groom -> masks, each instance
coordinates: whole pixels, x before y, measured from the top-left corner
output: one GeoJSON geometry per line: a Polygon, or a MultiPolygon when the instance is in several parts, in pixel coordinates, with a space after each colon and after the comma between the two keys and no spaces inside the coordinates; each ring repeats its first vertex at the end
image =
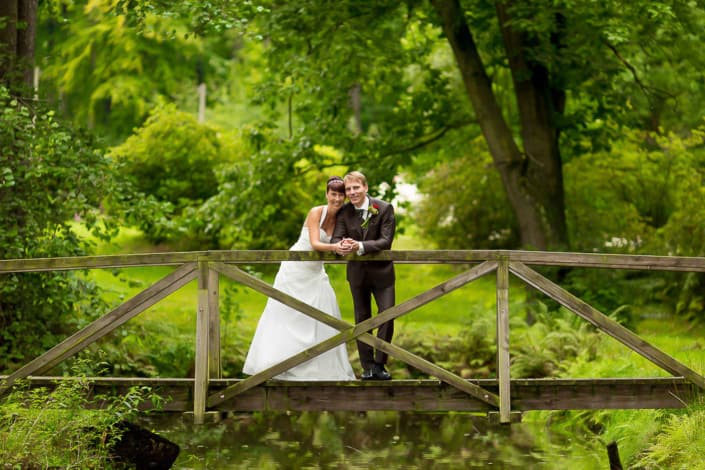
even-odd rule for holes
{"type": "MultiPolygon", "coordinates": [[[[347,255],[353,253],[359,256],[391,249],[396,225],[393,206],[386,202],[367,196],[368,187],[366,178],[362,173],[355,171],[344,176],[345,192],[350,202],[342,207],[337,215],[336,224],[331,241],[336,244],[336,254],[347,255]]],[[[355,321],[359,323],[371,317],[371,298],[374,297],[379,313],[395,305],[395,273],[392,261],[348,261],[347,266],[347,277],[353,298],[355,321]]],[[[379,349],[375,352],[371,345],[358,341],[358,350],[363,372],[361,376],[362,380],[388,380],[392,378],[385,368],[388,355],[379,349]]],[[[378,327],[377,337],[391,343],[394,326],[392,320],[378,327]]]]}

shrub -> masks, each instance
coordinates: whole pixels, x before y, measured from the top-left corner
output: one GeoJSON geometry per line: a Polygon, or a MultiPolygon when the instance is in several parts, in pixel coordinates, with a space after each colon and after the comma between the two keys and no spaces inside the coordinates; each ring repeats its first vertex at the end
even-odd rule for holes
{"type": "Polygon", "coordinates": [[[217,166],[231,160],[233,148],[222,143],[220,133],[214,128],[197,122],[196,118],[189,113],[178,111],[174,105],[165,105],[155,109],[142,127],[122,144],[110,151],[123,165],[123,169],[132,179],[137,190],[163,204],[164,211],[151,214],[145,211],[136,214],[135,223],[152,242],[176,241],[189,239],[193,242],[182,248],[203,248],[198,244],[207,244],[215,241],[213,237],[204,237],[206,222],[199,220],[194,210],[218,192],[217,166]]]}
{"type": "Polygon", "coordinates": [[[512,362],[511,367],[511,375],[516,378],[525,377],[537,378],[557,376],[579,356],[592,360],[596,357],[600,339],[598,334],[593,326],[573,314],[562,309],[554,312],[549,312],[544,304],[539,304],[542,311],[537,314],[537,321],[516,334],[521,335],[521,341],[510,341],[512,362]]]}
{"type": "MultiPolygon", "coordinates": [[[[519,235],[518,226],[502,186],[499,175],[492,167],[491,158],[485,149],[474,148],[475,152],[438,165],[419,180],[419,190],[426,195],[417,207],[415,217],[421,233],[427,239],[441,243],[444,249],[487,249],[516,248],[519,244],[519,235]]],[[[481,147],[477,143],[473,147],[481,147]]]]}
{"type": "MultiPolygon", "coordinates": [[[[73,232],[71,222],[77,217],[99,238],[108,239],[115,228],[106,221],[98,224],[99,208],[102,199],[115,185],[109,163],[90,137],[67,127],[55,120],[53,113],[33,104],[29,105],[11,96],[7,89],[0,86],[0,218],[0,259],[33,258],[83,255],[91,248],[73,232]]],[[[95,289],[69,272],[51,273],[0,274],[0,370],[12,370],[21,362],[42,352],[55,344],[73,322],[80,303],[95,301],[95,289]]]]}

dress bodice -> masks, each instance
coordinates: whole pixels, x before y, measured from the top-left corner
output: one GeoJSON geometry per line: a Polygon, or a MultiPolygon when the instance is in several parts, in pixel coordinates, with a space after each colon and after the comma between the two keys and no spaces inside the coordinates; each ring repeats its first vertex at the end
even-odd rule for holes
{"type": "MultiPolygon", "coordinates": [[[[309,234],[308,227],[304,224],[301,231],[299,238],[295,244],[289,250],[304,251],[312,251],[314,250],[311,244],[309,234]]],[[[319,224],[319,238],[321,242],[326,243],[330,243],[332,237],[327,234],[322,228],[323,221],[325,220],[327,213],[327,206],[324,206],[319,224]]]]}

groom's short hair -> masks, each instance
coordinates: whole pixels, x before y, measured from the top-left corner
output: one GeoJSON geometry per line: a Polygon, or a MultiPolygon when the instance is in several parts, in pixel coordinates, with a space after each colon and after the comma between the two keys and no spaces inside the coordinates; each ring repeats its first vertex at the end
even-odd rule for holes
{"type": "Polygon", "coordinates": [[[351,180],[355,180],[360,182],[365,186],[367,186],[367,181],[365,175],[358,171],[352,171],[345,175],[344,179],[345,183],[351,180]]]}

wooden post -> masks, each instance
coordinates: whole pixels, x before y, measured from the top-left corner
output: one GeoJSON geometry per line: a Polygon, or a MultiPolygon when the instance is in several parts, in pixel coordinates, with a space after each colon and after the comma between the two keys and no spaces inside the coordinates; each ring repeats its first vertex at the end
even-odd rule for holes
{"type": "Polygon", "coordinates": [[[194,424],[204,424],[208,383],[208,370],[209,362],[208,358],[209,342],[209,291],[208,287],[209,279],[209,263],[204,261],[199,261],[198,265],[199,269],[198,284],[198,302],[196,332],[195,365],[194,390],[193,400],[194,412],[194,424]]]}
{"type": "Polygon", "coordinates": [[[499,390],[499,422],[505,424],[511,422],[510,372],[509,335],[509,310],[508,306],[509,302],[509,268],[507,259],[503,259],[498,262],[496,278],[497,300],[496,298],[497,318],[497,370],[499,390]]]}
{"type": "Polygon", "coordinates": [[[220,328],[219,305],[219,273],[213,269],[209,269],[208,288],[209,295],[208,300],[209,326],[209,379],[218,379],[222,377],[221,360],[220,328]]]}

